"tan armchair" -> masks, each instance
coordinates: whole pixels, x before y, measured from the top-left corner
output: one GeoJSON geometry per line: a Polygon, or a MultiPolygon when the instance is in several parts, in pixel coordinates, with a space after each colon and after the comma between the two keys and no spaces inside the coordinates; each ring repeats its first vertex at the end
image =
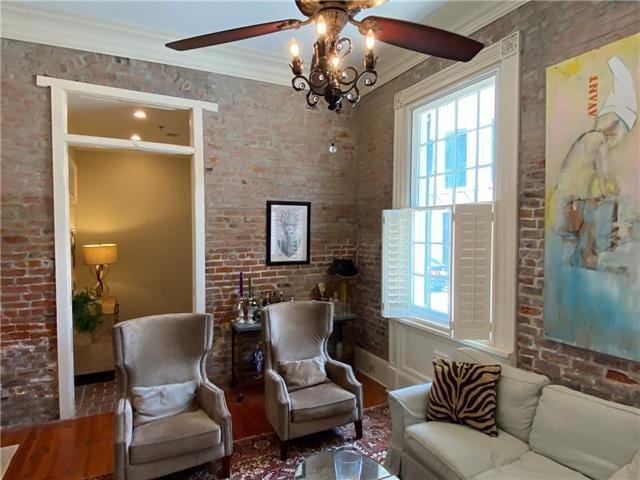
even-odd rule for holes
{"type": "Polygon", "coordinates": [[[114,328],[114,341],[116,361],[121,377],[121,393],[115,415],[115,477],[119,480],[138,480],[155,478],[222,458],[224,478],[229,477],[232,451],[232,423],[222,390],[208,380],[205,369],[207,353],[212,349],[213,331],[213,319],[209,314],[169,314],[145,317],[119,323],[114,328]],[[132,389],[136,387],[148,387],[189,382],[197,382],[196,395],[192,407],[185,412],[135,425],[132,389]]]}
{"type": "Polygon", "coordinates": [[[356,379],[350,366],[330,358],[327,351],[327,343],[333,327],[333,304],[327,302],[304,301],[275,304],[265,309],[263,330],[266,356],[265,369],[265,400],[267,417],[280,438],[281,459],[286,459],[289,440],[349,423],[354,421],[357,439],[362,438],[362,386],[356,379]],[[324,359],[328,382],[293,391],[288,388],[278,369],[279,362],[307,359],[320,356],[324,359]]]}

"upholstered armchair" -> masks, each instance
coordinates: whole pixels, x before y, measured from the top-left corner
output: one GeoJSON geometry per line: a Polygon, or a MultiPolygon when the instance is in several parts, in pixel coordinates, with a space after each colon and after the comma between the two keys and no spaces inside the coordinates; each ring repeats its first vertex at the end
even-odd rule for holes
{"type": "Polygon", "coordinates": [[[155,478],[202,464],[222,459],[224,478],[229,477],[232,451],[232,423],[222,390],[208,380],[205,369],[206,357],[212,347],[213,333],[213,319],[209,314],[188,314],[153,315],[123,322],[114,326],[114,342],[116,361],[121,377],[121,392],[115,415],[115,471],[117,480],[138,480],[155,478]],[[151,412],[158,412],[176,398],[185,400],[187,406],[174,413],[165,411],[162,416],[143,416],[151,412]]]}
{"type": "Polygon", "coordinates": [[[301,301],[275,304],[266,308],[264,313],[265,375],[265,399],[267,416],[280,440],[281,459],[286,460],[288,441],[309,434],[330,429],[354,421],[357,439],[362,438],[362,415],[363,405],[362,386],[356,379],[350,366],[330,358],[327,351],[327,343],[333,327],[333,304],[328,302],[301,301]],[[321,383],[301,389],[292,389],[281,374],[281,368],[286,362],[306,360],[318,357],[318,363],[324,363],[327,379],[321,383]]]}

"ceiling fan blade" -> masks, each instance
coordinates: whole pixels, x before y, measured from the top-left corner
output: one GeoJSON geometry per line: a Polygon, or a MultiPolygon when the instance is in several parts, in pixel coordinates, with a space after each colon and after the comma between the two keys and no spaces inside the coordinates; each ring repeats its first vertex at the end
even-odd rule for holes
{"type": "Polygon", "coordinates": [[[277,21],[237,28],[219,32],[201,35],[168,43],[167,42],[166,47],[180,51],[189,50],[231,42],[277,32],[283,30],[298,28],[302,25],[303,21],[292,19],[277,21]]]}
{"type": "Polygon", "coordinates": [[[365,35],[370,27],[374,31],[376,40],[421,53],[448,59],[465,62],[471,60],[485,45],[473,39],[437,28],[400,20],[373,16],[369,16],[362,20],[359,30],[365,35]]]}

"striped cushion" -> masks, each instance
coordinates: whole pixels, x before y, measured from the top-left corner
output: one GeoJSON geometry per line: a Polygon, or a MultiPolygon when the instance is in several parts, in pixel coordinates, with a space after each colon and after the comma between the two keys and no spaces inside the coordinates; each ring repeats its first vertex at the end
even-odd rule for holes
{"type": "Polygon", "coordinates": [[[496,387],[501,371],[501,365],[486,365],[474,363],[449,361],[442,359],[434,359],[433,363],[435,375],[428,399],[427,416],[427,421],[441,421],[461,424],[469,426],[491,436],[498,436],[498,431],[495,416],[497,402],[496,387]]]}

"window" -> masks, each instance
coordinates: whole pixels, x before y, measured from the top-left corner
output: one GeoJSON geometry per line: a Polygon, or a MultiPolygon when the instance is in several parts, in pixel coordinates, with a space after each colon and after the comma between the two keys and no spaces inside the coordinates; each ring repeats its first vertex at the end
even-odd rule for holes
{"type": "Polygon", "coordinates": [[[383,212],[382,304],[384,317],[412,323],[458,340],[485,340],[489,348],[509,353],[513,351],[515,323],[517,216],[517,154],[519,107],[519,34],[515,33],[482,51],[473,61],[454,65],[396,94],[394,149],[394,209],[383,212]]]}
{"type": "Polygon", "coordinates": [[[411,149],[412,155],[411,175],[412,185],[411,206],[420,209],[413,212],[411,254],[413,259],[411,274],[412,301],[409,313],[447,327],[450,322],[451,284],[451,263],[452,207],[456,204],[487,202],[493,201],[493,172],[495,113],[495,89],[496,77],[494,72],[487,76],[462,87],[455,89],[438,98],[430,99],[413,109],[411,117],[412,127],[411,149]]]}

